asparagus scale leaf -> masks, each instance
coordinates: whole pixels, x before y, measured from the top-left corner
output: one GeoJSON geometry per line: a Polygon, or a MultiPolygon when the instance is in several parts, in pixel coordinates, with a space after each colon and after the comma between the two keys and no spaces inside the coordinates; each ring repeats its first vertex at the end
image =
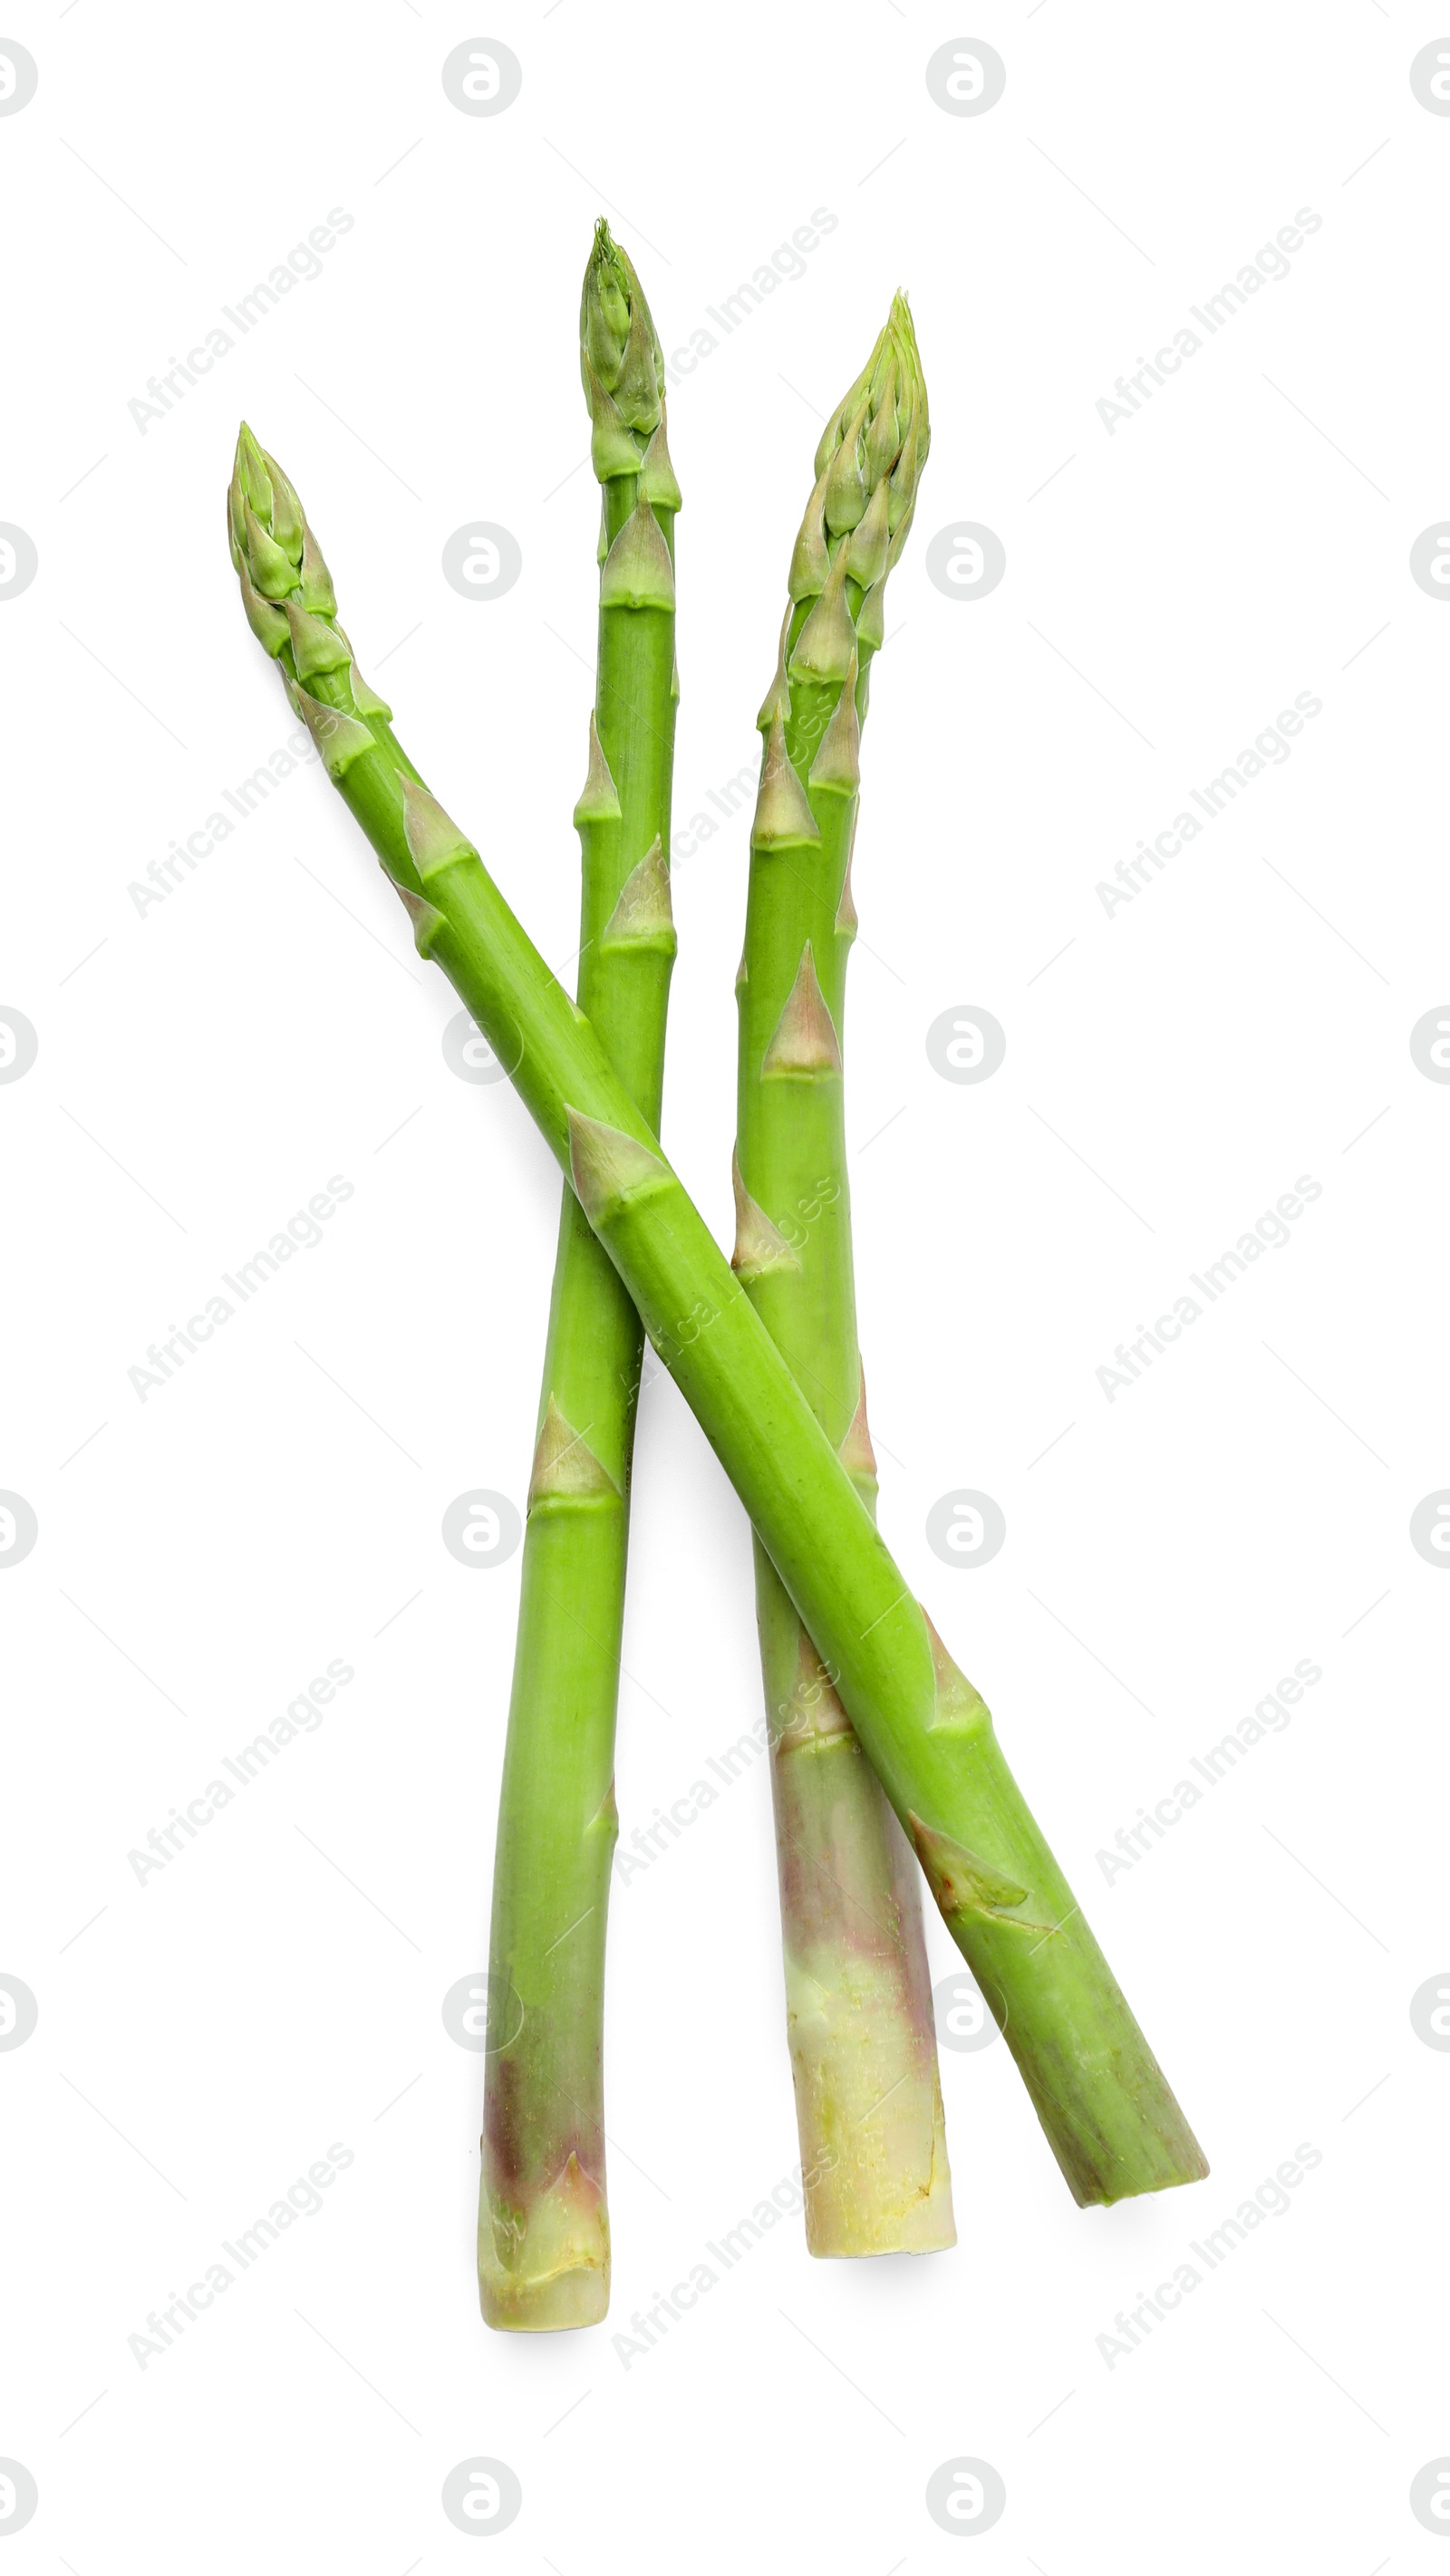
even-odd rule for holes
{"type": "MultiPolygon", "coordinates": [[[[862,377],[831,419],[794,556],[780,665],[762,713],[763,767],[754,825],[739,1007],[736,1272],[870,1512],[877,1492],[856,1328],[842,1057],[846,971],[856,921],[847,888],[859,796],[859,737],[872,649],[859,629],[885,578],[893,501],[904,537],[926,448],[926,401],[909,311],[898,297],[862,377]],[[845,670],[819,678],[824,622],[798,651],[818,604],[830,594],[838,601],[845,670]]],[[[810,2251],[821,2256],[928,2250],[956,2242],[917,1862],[769,1554],[755,1539],[756,1601],[771,1752],[790,2048],[810,2251]]]]}
{"type": "MultiPolygon", "coordinates": [[[[440,965],[513,1080],[631,1295],[650,1341],[693,1409],[767,1551],[923,1867],[934,1898],[999,2022],[1066,2179],[1079,2203],[1107,2202],[1201,2177],[1206,2162],[1000,1751],[988,1711],[916,1604],[834,1447],[585,1016],[576,1010],[484,868],[480,854],[429,792],[390,731],[390,711],[357,673],[319,550],[289,481],[244,432],[232,485],[228,520],[247,614],[313,737],[329,776],[369,839],[409,913],[418,953],[440,965]]],[[[851,646],[838,627],[845,576],[833,568],[791,655],[796,676],[846,676],[851,646]]],[[[837,478],[850,509],[849,474],[837,478]]]]}

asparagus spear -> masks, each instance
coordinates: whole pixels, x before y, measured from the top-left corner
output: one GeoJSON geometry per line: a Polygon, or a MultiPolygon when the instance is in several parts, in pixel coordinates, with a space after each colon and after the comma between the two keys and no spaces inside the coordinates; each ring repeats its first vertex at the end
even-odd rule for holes
{"type": "MultiPolygon", "coordinates": [[[[740,975],[736,1272],[873,1516],[876,1488],[856,1330],[841,1053],[846,968],[856,920],[846,884],[857,811],[859,730],[872,648],[857,632],[894,544],[904,541],[928,444],[926,400],[909,313],[899,297],[863,373],[830,420],[815,459],[816,481],[794,553],[780,667],[760,715],[765,754],[752,838],[746,937],[740,975]]],[[[810,2250],[819,2256],[931,2250],[956,2241],[916,1861],[760,1538],[755,1539],[756,1600],[771,1748],[789,2032],[810,2250]]]]}
{"type": "MultiPolygon", "coordinates": [[[[613,1776],[631,1461],[643,1329],[617,1273],[565,1187],[524,1547],[517,1644],[498,1822],[490,1964],[498,2022],[487,2063],[478,2238],[482,2314],[496,2328],[543,2330],[588,2325],[607,2312],[610,2265],[602,2091],[603,1972],[610,1873],[617,1831],[613,1776]]],[[[601,222],[585,277],[580,320],[581,368],[591,413],[593,464],[603,492],[596,698],[585,786],[575,812],[583,860],[578,999],[644,1118],[658,1125],[668,988],[675,947],[667,869],[675,702],[672,531],[679,498],[666,445],[662,355],[636,274],[601,222]]]]}
{"type": "Polygon", "coordinates": [[[361,678],[337,621],[331,580],[292,485],[244,433],[231,488],[229,523],[247,618],[274,659],[327,769],[405,903],[419,953],[439,964],[505,1066],[631,1294],[650,1341],[690,1403],[770,1555],[922,1864],[935,1900],[999,2021],[1066,2179],[1079,2203],[1107,2202],[1201,2177],[1203,2156],[1001,1754],[987,1709],[915,1602],[831,1443],[588,1022],[567,997],[483,867],[480,855],[429,792],[391,731],[387,705],[361,678]]]}

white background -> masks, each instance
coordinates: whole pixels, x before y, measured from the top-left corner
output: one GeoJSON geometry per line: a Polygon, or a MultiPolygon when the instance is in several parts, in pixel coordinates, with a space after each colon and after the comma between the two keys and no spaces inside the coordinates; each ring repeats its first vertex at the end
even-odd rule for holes
{"type": "MultiPolygon", "coordinates": [[[[1408,68],[1442,22],[1402,0],[1151,8],[988,5],[964,18],[890,0],[714,13],[590,11],[580,0],[478,21],[425,0],[329,11],[14,7],[34,101],[0,126],[8,389],[0,518],[27,530],[40,570],[0,607],[9,848],[3,1001],[40,1035],[25,1079],[1,1090],[9,1320],[1,1483],[30,1500],[39,1540],[3,1577],[9,1764],[2,1958],[36,1992],[39,2024],[0,2061],[9,2172],[2,2451],[30,2469],[40,2506],[5,2570],[347,2568],[370,2576],[477,2563],[439,2489],[474,2454],[504,2460],[523,2483],[488,2566],[590,2575],[811,2557],[862,2574],[1435,2565],[1436,2539],[1411,2516],[1409,2483],[1449,2450],[1441,2326],[1446,2060],[1414,2036],[1409,1999],[1445,1965],[1442,1576],[1410,1548],[1412,1507],[1450,1481],[1442,1355],[1449,1094],[1412,1063],[1409,1029],[1449,989],[1443,780],[1450,616],[1410,580],[1411,543],[1448,505],[1443,310],[1449,120],[1416,102],[1408,68]],[[751,720],[768,676],[819,415],[845,389],[905,283],[931,387],[936,443],[874,682],[855,891],[851,1105],[863,1339],[882,1456],[883,1523],[955,1648],[1206,2145],[1211,2179],[1149,2202],[1079,2213],[1038,2131],[1005,2049],[943,2054],[959,2249],[928,2260],[816,2265],[782,2223],[643,2359],[612,2347],[632,2316],[790,2171],[795,2153],[763,1768],[616,1890],[607,2037],[615,2312],[607,2328],[501,2339],[480,2324],[472,2265],[482,2061],[447,2036],[444,1991],[481,1964],[518,1565],[467,1573],[439,1525],[473,1486],[523,1501],[557,1205],[556,1175],[506,1087],[449,1071],[447,991],[314,767],[142,913],[127,890],[286,737],[292,718],[241,617],[223,536],[223,491],[243,409],[299,484],[364,668],[393,697],[403,738],[561,971],[573,949],[597,514],[574,319],[592,220],[602,207],[638,260],[667,348],[821,207],[838,218],[807,262],[681,383],[670,436],[683,489],[677,823],[757,755],[751,720]],[[1287,1246],[1110,1405],[1094,1375],[1302,1173],[1323,1184],[1287,1246]],[[126,1856],[335,1657],[356,1668],[317,1732],[139,1886],[126,1856]],[[315,1248],[143,1403],[127,1371],[339,1173],[355,1186],[315,1248]],[[1303,1658],[1324,1679],[1230,1779],[1111,1887],[1094,1855],[1303,1658]],[[127,2347],[149,2312],[338,2140],[354,2151],[327,2196],[145,2369],[127,2347]],[[1288,759],[1110,917],[1093,890],[1302,691],[1323,700],[1288,759]],[[1305,2141],[1321,2150],[1287,2213],[1110,2369],[1112,2321],[1305,2141]],[[354,227],[302,285],[143,434],[127,410],[149,379],[340,207],[354,227]],[[1322,227],[1168,386],[1109,437],[1095,406],[1303,207],[1322,227]],[[1008,1544],[989,1567],[949,1569],[930,1554],[926,1515],[942,1493],[981,1488],[1001,1504],[1008,1544]],[[925,577],[926,539],[957,517],[994,529],[1008,572],[989,599],[944,597],[925,577]],[[523,66],[517,103],[494,119],[459,113],[439,72],[455,45],[486,30],[523,66]],[[926,2482],[958,2455],[991,2462],[1008,2509],[991,2533],[948,2535],[928,2517],[926,2482]],[[444,584],[443,543],[471,514],[508,526],[524,573],[492,601],[444,584]],[[933,102],[928,57],[965,28],[999,51],[1004,97],[978,119],[933,102]],[[979,1089],[931,1069],[928,1025],[964,1002],[1007,1031],[1005,1064],[979,1089]]],[[[681,1400],[660,1376],[642,1405],[618,1798],[625,1838],[745,1730],[758,1709],[747,1532],[681,1400]]],[[[676,971],[665,1141],[727,1240],[743,816],[676,866],[676,971]]]]}

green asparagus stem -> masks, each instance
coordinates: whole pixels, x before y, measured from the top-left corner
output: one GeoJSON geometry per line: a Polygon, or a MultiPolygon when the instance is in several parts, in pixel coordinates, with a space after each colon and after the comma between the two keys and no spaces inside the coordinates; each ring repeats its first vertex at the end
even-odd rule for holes
{"type": "MultiPolygon", "coordinates": [[[[546,2330],[596,2323],[608,2309],[610,2261],[602,2090],[603,1981],[608,1894],[617,1827],[613,1778],[631,1463],[643,1328],[616,1271],[565,1187],[523,1556],[518,1633],[497,1832],[489,1979],[498,2021],[487,2066],[477,2255],[482,2313],[496,2328],[546,2330]]],[[[675,706],[673,528],[679,497],[666,446],[662,355],[635,271],[600,223],[586,274],[580,321],[581,361],[603,512],[596,694],[586,783],[575,812],[583,859],[578,1000],[648,1124],[659,1124],[668,987],[675,950],[667,860],[675,706]]]]}
{"type": "MultiPolygon", "coordinates": [[[[896,537],[904,541],[927,448],[926,403],[909,313],[899,298],[864,373],[830,421],[816,458],[816,482],[794,554],[780,668],[761,715],[765,757],[752,840],[745,948],[737,988],[739,1027],[736,1272],[873,1517],[876,1485],[857,1342],[841,1052],[846,969],[856,922],[847,888],[859,788],[858,742],[871,650],[854,631],[896,537]],[[846,665],[788,676],[805,626],[827,594],[839,595],[846,665]]],[[[956,2242],[916,1860],[760,1538],[755,1539],[756,1599],[771,1753],[790,2042],[810,2250],[822,2257],[930,2250],[956,2242]]]]}
{"type": "MultiPolygon", "coordinates": [[[[1099,2203],[1200,2178],[1206,2163],[998,1748],[987,1709],[918,1608],[820,1423],[587,1021],[563,991],[483,867],[479,853],[429,793],[391,732],[388,707],[362,679],[336,623],[332,583],[291,484],[244,436],[231,491],[230,526],[246,614],[275,660],[330,776],[401,894],[420,954],[440,965],[513,1080],[620,1274],[655,1349],[690,1403],[770,1556],[916,1851],[941,1912],[997,2017],[1075,2198],[1099,2203]]],[[[791,658],[831,648],[822,598],[791,658]]]]}

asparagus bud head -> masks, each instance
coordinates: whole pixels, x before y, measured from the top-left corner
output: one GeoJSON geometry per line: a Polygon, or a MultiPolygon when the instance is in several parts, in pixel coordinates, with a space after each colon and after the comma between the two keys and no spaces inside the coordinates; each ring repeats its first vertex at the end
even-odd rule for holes
{"type": "Polygon", "coordinates": [[[931,441],[927,400],[913,323],[905,296],[898,293],[866,366],[830,417],[815,456],[816,482],[797,541],[790,579],[791,599],[800,604],[826,593],[843,548],[846,556],[837,578],[847,572],[863,594],[878,589],[899,554],[898,531],[903,542],[931,441]]]}
{"type": "Polygon", "coordinates": [[[278,661],[288,692],[311,728],[334,779],[348,762],[374,746],[375,736],[355,718],[389,719],[392,710],[358,673],[348,639],[336,622],[336,598],[331,576],[298,496],[285,472],[242,422],[228,494],[228,539],[249,625],[269,655],[278,661]]]}
{"type": "Polygon", "coordinates": [[[603,217],[598,221],[581,297],[580,332],[581,376],[594,423],[596,472],[606,481],[619,472],[637,472],[640,452],[661,423],[665,380],[663,353],[639,279],[626,253],[615,242],[603,217]]]}

